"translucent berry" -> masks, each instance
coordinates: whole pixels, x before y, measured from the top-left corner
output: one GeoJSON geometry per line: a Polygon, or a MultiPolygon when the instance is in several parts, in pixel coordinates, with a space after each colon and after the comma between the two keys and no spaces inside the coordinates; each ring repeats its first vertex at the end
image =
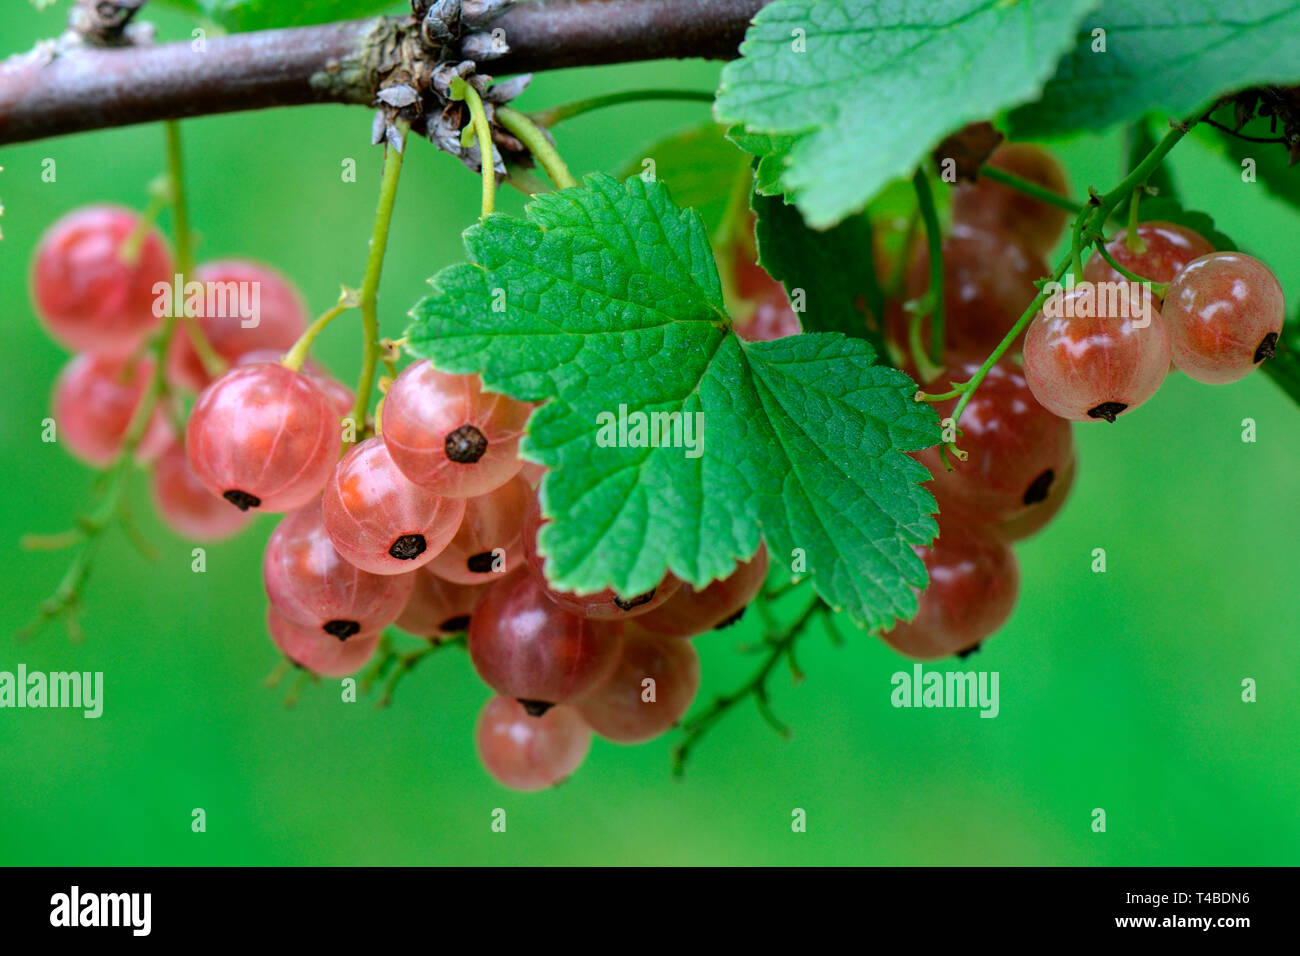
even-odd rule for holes
{"type": "Polygon", "coordinates": [[[547,597],[542,586],[530,574],[516,574],[489,586],[471,616],[468,641],[472,662],[481,679],[498,693],[521,700],[538,713],[551,705],[580,699],[604,682],[617,666],[623,643],[620,624],[585,619],[564,610],[547,597]]]}
{"type": "MultiPolygon", "coordinates": [[[[232,365],[244,354],[257,350],[274,350],[278,353],[272,361],[276,361],[293,346],[306,327],[308,319],[302,296],[288,279],[266,265],[240,260],[225,260],[206,263],[198,268],[194,278],[204,285],[204,299],[200,313],[195,319],[215,353],[232,365]]],[[[166,366],[170,382],[196,391],[203,390],[211,380],[193,347],[190,335],[179,326],[169,346],[166,366]]]]}
{"type": "Polygon", "coordinates": [[[1066,501],[1073,486],[1078,467],[1076,457],[1071,457],[1053,481],[1045,499],[1033,507],[998,524],[996,529],[1006,541],[1013,542],[1025,539],[1037,533],[1055,518],[1066,501]]]}
{"type": "Polygon", "coordinates": [[[563,706],[550,709],[540,716],[532,716],[516,701],[507,697],[494,696],[487,704],[480,716],[476,732],[477,749],[482,763],[491,776],[504,786],[521,791],[543,790],[563,782],[584,760],[590,748],[591,731],[572,708],[563,706]]]}
{"type": "Polygon", "coordinates": [[[242,510],[255,508],[266,513],[297,509],[317,496],[335,467],[341,436],[337,416],[328,396],[308,376],[273,363],[235,367],[213,382],[198,398],[188,422],[186,445],[194,471],[208,488],[242,510]]]}
{"type": "Polygon", "coordinates": [[[1195,380],[1210,384],[1223,384],[1239,380],[1274,353],[1286,313],[1282,288],[1273,273],[1261,261],[1237,252],[1217,252],[1200,257],[1188,265],[1169,285],[1163,313],[1169,330],[1174,365],[1195,380]]]}
{"type": "Polygon", "coordinates": [[[768,556],[765,546],[761,546],[750,561],[739,563],[728,577],[714,581],[699,591],[686,582],[660,606],[636,619],[637,628],[642,631],[666,636],[684,638],[729,626],[739,620],[748,605],[761,590],[768,570],[768,556]]]}
{"type": "MultiPolygon", "coordinates": [[[[982,175],[974,184],[960,187],[954,191],[952,209],[953,221],[986,229],[1003,230],[1017,234],[1027,246],[1042,255],[1049,254],[1061,234],[1067,215],[1066,211],[982,175]]],[[[998,146],[987,163],[1063,196],[1067,194],[1067,184],[1064,172],[1058,162],[1045,150],[1030,144],[1009,143],[998,146]]]]}
{"type": "Polygon", "coordinates": [[[623,596],[608,588],[589,594],[578,594],[551,588],[545,574],[545,561],[537,549],[538,534],[543,524],[539,500],[533,495],[524,516],[522,534],[523,553],[531,573],[552,600],[571,613],[596,620],[624,620],[645,614],[664,604],[681,586],[682,582],[669,572],[651,590],[635,595],[623,596]]]}
{"type": "Polygon", "coordinates": [[[700,667],[697,653],[690,642],[666,637],[642,635],[626,639],[619,664],[609,679],[590,695],[575,705],[581,717],[599,736],[621,743],[638,743],[661,735],[671,729],[691,707],[700,683],[700,667]]]}
{"type": "Polygon", "coordinates": [[[325,633],[341,641],[360,635],[374,635],[393,622],[405,607],[415,583],[412,575],[376,575],[354,566],[337,553],[325,529],[320,504],[318,500],[283,517],[268,541],[263,560],[263,581],[273,607],[296,625],[325,633]]]}
{"type": "Polygon", "coordinates": [[[431,572],[447,580],[463,584],[490,583],[522,567],[524,563],[521,534],[525,512],[533,498],[533,492],[522,475],[517,475],[497,489],[471,499],[451,499],[464,502],[464,515],[454,536],[429,565],[431,572]]]}
{"type": "MultiPolygon", "coordinates": [[[[351,389],[336,379],[328,372],[312,361],[306,361],[300,371],[311,379],[326,395],[340,419],[351,416],[354,402],[354,395],[351,389]]],[[[232,364],[239,366],[269,363],[280,363],[286,350],[276,349],[260,349],[240,355],[232,364]]]]}
{"type": "MultiPolygon", "coordinates": [[[[1047,262],[1008,232],[974,228],[958,224],[942,243],[944,294],[945,349],[962,354],[987,354],[1006,335],[1039,291],[1034,283],[1048,274],[1047,262]]],[[[929,288],[929,256],[924,241],[913,246],[910,268],[905,278],[904,297],[909,300],[922,296],[929,288]]],[[[909,327],[912,315],[894,301],[887,308],[887,335],[897,348],[906,353],[910,347],[909,327]]],[[[922,318],[921,339],[928,350],[930,341],[930,318],[922,318]]]]}
{"type": "MultiPolygon", "coordinates": [[[[164,282],[169,290],[174,279],[171,253],[155,229],[148,228],[134,254],[126,244],[141,222],[136,213],[119,207],[98,205],[75,210],[55,222],[41,239],[34,258],[31,286],[36,310],[50,334],[68,349],[118,356],[134,353],[148,334],[159,326],[166,308],[154,308],[160,300],[154,286],[164,282]]],[[[170,301],[170,292],[164,292],[161,301],[165,307],[170,301]]]]}
{"type": "MultiPolygon", "coordinates": [[[[120,451],[135,412],[145,393],[152,374],[153,362],[146,358],[133,361],[120,357],[84,354],[75,357],[64,367],[55,384],[52,402],[58,437],[75,457],[100,469],[112,462],[120,451]]],[[[135,456],[146,461],[157,456],[170,440],[170,429],[163,411],[156,407],[135,456]]]]}
{"type": "Polygon", "coordinates": [[[482,391],[477,375],[449,375],[436,370],[429,361],[419,361],[404,369],[389,389],[384,401],[383,435],[393,459],[411,480],[443,496],[472,497],[495,489],[515,475],[523,464],[516,451],[532,406],[499,394],[482,391]]]}
{"type": "Polygon", "coordinates": [[[153,465],[152,490],[156,509],[166,524],[182,535],[198,541],[215,541],[228,538],[242,530],[251,521],[251,516],[234,509],[207,489],[194,473],[183,445],[173,440],[153,465]]]}
{"type": "Polygon", "coordinates": [[[1149,301],[1137,304],[1122,285],[1115,302],[1098,301],[1097,288],[1090,283],[1083,283],[1050,299],[1029,326],[1024,349],[1025,379],[1038,402],[1054,414],[1076,421],[1110,420],[1142,404],[1156,392],[1170,367],[1170,342],[1164,321],[1149,301]]]}
{"type": "MultiPolygon", "coordinates": [[[[1183,226],[1161,221],[1148,221],[1138,225],[1137,234],[1141,244],[1140,251],[1130,250],[1127,240],[1127,230],[1121,231],[1106,244],[1106,250],[1118,263],[1130,272],[1152,282],[1168,283],[1193,260],[1214,251],[1213,246],[1201,235],[1183,226]]],[[[1083,271],[1083,279],[1092,282],[1126,282],[1130,281],[1115,269],[1098,253],[1088,259],[1083,271]]],[[[1158,309],[1162,303],[1158,296],[1155,300],[1158,309]]]]}
{"type": "Polygon", "coordinates": [[[487,585],[464,585],[445,580],[432,573],[426,566],[414,574],[415,583],[409,600],[396,622],[399,628],[416,636],[433,639],[447,637],[467,630],[475,607],[487,585]]]}
{"type": "MultiPolygon", "coordinates": [[[[951,472],[944,465],[938,445],[915,453],[933,476],[929,488],[943,508],[949,504],[978,514],[983,521],[1002,522],[1042,507],[1051,495],[1053,484],[1074,456],[1071,423],[1042,407],[1030,390],[1022,370],[1005,359],[992,367],[962,412],[956,444],[968,455],[964,462],[950,455],[951,472]]],[[[948,381],[967,381],[975,374],[983,361],[958,361],[929,388],[939,388],[948,381]]],[[[957,405],[956,398],[935,406],[941,420],[946,422],[957,405]]]]}
{"type": "Polygon", "coordinates": [[[302,627],[286,619],[273,608],[268,606],[266,619],[268,632],[278,649],[293,663],[323,677],[338,678],[354,674],[367,664],[377,649],[379,634],[342,641],[312,629],[302,627]]]}
{"type": "Polygon", "coordinates": [[[940,516],[940,535],[931,547],[915,549],[924,561],[931,582],[918,596],[918,612],[910,622],[900,622],[881,636],[891,647],[915,659],[935,659],[968,650],[999,630],[1011,614],[1019,590],[1019,570],[1013,551],[997,532],[985,525],[966,522],[956,514],[946,520],[940,516]]]}
{"type": "Polygon", "coordinates": [[[354,447],[340,461],[326,483],[322,497],[324,524],[336,550],[350,563],[375,574],[403,574],[428,564],[448,545],[461,522],[466,506],[466,499],[441,497],[410,481],[394,464],[382,439],[371,438],[354,447]]]}
{"type": "Polygon", "coordinates": [[[751,341],[768,341],[799,334],[803,330],[781,283],[769,279],[768,288],[753,302],[753,311],[744,322],[736,322],[735,333],[742,338],[751,341]]]}

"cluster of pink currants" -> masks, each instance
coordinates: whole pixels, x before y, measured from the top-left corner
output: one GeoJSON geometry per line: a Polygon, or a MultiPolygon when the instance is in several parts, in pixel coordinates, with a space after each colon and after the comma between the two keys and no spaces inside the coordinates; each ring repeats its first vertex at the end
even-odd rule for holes
{"type": "MultiPolygon", "coordinates": [[[[1106,253],[1125,270],[1151,283],[1135,285],[1098,253],[1087,261],[1081,282],[1053,294],[1022,337],[989,371],[962,411],[958,444],[967,456],[949,471],[937,446],[916,454],[934,477],[930,487],[939,505],[940,534],[931,547],[917,549],[931,577],[915,618],[881,636],[901,653],[924,659],[967,653],[1004,624],[1014,608],[1020,577],[1011,543],[1037,532],[1056,516],[1073,483],[1077,468],[1069,421],[1113,421],[1151,397],[1172,367],[1203,383],[1237,381],[1273,353],[1283,323],[1283,297],[1277,280],[1259,260],[1234,252],[1216,252],[1205,238],[1175,223],[1141,222],[1133,239],[1123,231],[1106,242],[1106,253]]],[[[1034,281],[1048,274],[1044,256],[1061,235],[1065,212],[983,177],[953,193],[953,233],[944,239],[945,370],[926,385],[936,393],[972,377],[1038,292],[1034,281]]],[[[990,163],[1063,195],[1065,176],[1050,155],[1036,147],[1014,144],[995,150],[990,163]]],[[[929,284],[925,250],[916,248],[903,298],[918,298],[929,284]]],[[[892,304],[887,328],[900,354],[909,355],[907,322],[901,302],[892,304]]],[[[935,405],[941,419],[954,414],[957,398],[935,405]]],[[[928,323],[920,328],[928,348],[928,323]]]]}
{"type": "MultiPolygon", "coordinates": [[[[200,315],[196,321],[225,371],[213,377],[182,326],[166,353],[165,393],[174,405],[184,391],[198,391],[182,437],[172,431],[181,408],[157,409],[137,456],[153,464],[155,497],[162,517],[187,536],[208,541],[234,534],[258,512],[285,513],[266,545],[263,564],[270,638],[293,664],[322,676],[343,677],[359,670],[375,655],[382,631],[391,625],[433,642],[465,633],[473,666],[495,694],[480,718],[477,734],[482,762],[499,782],[524,790],[550,786],[567,777],[586,756],[593,732],[621,744],[645,741],[669,731],[691,705],[699,684],[699,660],[689,637],[732,624],[762,587],[768,563],[763,549],[728,576],[697,590],[668,573],[652,591],[624,598],[609,590],[580,596],[550,586],[536,539],[544,522],[537,493],[543,470],[516,454],[532,405],[482,390],[477,376],[443,374],[425,360],[410,364],[389,386],[376,417],[376,436],[351,445],[353,394],[318,368],[294,369],[288,355],[308,325],[300,297],[288,282],[264,266],[222,261],[198,269],[201,283],[257,283],[260,316],[200,315]]],[[[40,316],[59,341],[84,351],[62,376],[55,392],[56,422],[74,454],[101,468],[116,459],[152,376],[146,343],[162,322],[158,289],[172,286],[173,258],[158,234],[130,211],[97,207],[74,212],[50,228],[37,253],[32,288],[40,316]]]]}

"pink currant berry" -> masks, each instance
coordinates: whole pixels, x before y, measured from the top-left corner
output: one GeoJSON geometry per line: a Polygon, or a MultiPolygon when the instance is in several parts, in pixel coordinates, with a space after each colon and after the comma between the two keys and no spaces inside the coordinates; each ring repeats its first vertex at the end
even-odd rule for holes
{"type": "MultiPolygon", "coordinates": [[[[1191,261],[1213,251],[1213,246],[1201,235],[1183,226],[1161,221],[1149,221],[1137,225],[1137,235],[1141,243],[1141,251],[1135,252],[1130,249],[1127,240],[1127,230],[1121,231],[1106,244],[1106,250],[1118,263],[1130,272],[1152,282],[1168,283],[1191,261]]],[[[1092,282],[1126,282],[1130,281],[1117,271],[1099,254],[1095,254],[1085,263],[1082,279],[1092,282]]],[[[1157,308],[1162,303],[1156,299],[1157,308]]]]}
{"type": "Polygon", "coordinates": [[[537,791],[557,785],[570,776],[584,760],[590,748],[591,731],[571,707],[553,707],[540,716],[530,715],[520,703],[507,697],[494,696],[483,709],[476,730],[476,744],[481,761],[491,776],[504,786],[521,791],[537,791]]]}
{"type": "Polygon", "coordinates": [[[234,509],[211,493],[194,473],[183,445],[173,440],[155,463],[152,478],[152,489],[156,509],[167,524],[179,533],[195,540],[214,541],[228,538],[242,530],[251,521],[251,516],[234,509]]]}
{"type": "MultiPolygon", "coordinates": [[[[233,365],[243,354],[257,350],[277,350],[276,361],[293,346],[306,327],[308,319],[301,295],[289,280],[267,266],[242,260],[225,260],[206,263],[198,268],[194,278],[205,287],[205,299],[203,313],[194,319],[217,355],[233,365]],[[207,295],[208,289],[219,294],[207,295]]],[[[211,379],[194,349],[189,335],[184,328],[178,328],[169,346],[166,365],[169,381],[199,392],[210,383],[211,379]]]]}
{"type": "MultiPolygon", "coordinates": [[[[1022,241],[1041,255],[1049,254],[1060,235],[1067,215],[1065,211],[987,177],[980,177],[974,184],[960,187],[953,194],[952,214],[954,222],[979,228],[1007,231],[1018,235],[1022,241]]],[[[1032,182],[1062,196],[1067,194],[1067,182],[1060,164],[1045,150],[1031,144],[1007,143],[998,147],[989,158],[988,164],[1032,182]]]]}
{"type": "Polygon", "coordinates": [[[1113,422],[1117,416],[1142,404],[1156,392],[1170,367],[1170,342],[1164,321],[1149,300],[1140,302],[1130,295],[1128,283],[1118,287],[1114,302],[1101,300],[1097,287],[1088,282],[1053,296],[1030,324],[1024,347],[1025,378],[1037,402],[1056,415],[1076,421],[1104,420],[1113,422]]]}
{"type": "Polygon", "coordinates": [[[522,475],[517,475],[497,489],[471,499],[453,499],[465,502],[464,515],[454,537],[429,565],[433,573],[447,580],[463,584],[489,583],[513,572],[524,565],[521,537],[524,515],[534,494],[522,475]]]}
{"type": "Polygon", "coordinates": [[[396,622],[397,626],[410,634],[435,640],[468,630],[475,606],[488,585],[482,584],[462,585],[437,577],[427,566],[413,575],[415,582],[410,599],[396,622]]]}
{"type": "Polygon", "coordinates": [[[685,638],[730,626],[740,618],[749,604],[763,587],[769,564],[766,547],[762,544],[750,561],[738,563],[734,571],[726,577],[712,582],[699,591],[686,582],[660,606],[635,619],[636,629],[643,632],[681,638],[685,638]]]}
{"type": "Polygon", "coordinates": [[[626,639],[618,666],[606,682],[575,706],[580,716],[598,735],[612,741],[630,744],[650,740],[667,732],[684,716],[694,699],[700,682],[700,667],[697,653],[691,642],[654,635],[641,635],[626,639]],[[646,679],[653,681],[654,693],[652,699],[646,700],[646,679]]]}
{"type": "Polygon", "coordinates": [[[34,258],[31,286],[36,309],[50,334],[67,348],[109,355],[125,356],[136,350],[148,334],[159,326],[165,310],[155,308],[160,298],[154,287],[162,282],[170,289],[173,278],[172,257],[163,239],[152,228],[145,231],[138,249],[133,251],[125,245],[140,224],[140,218],[130,210],[100,204],[75,210],[55,222],[41,239],[34,258]]]}
{"type": "Polygon", "coordinates": [[[353,565],[375,574],[403,574],[428,564],[448,545],[460,525],[466,508],[465,499],[440,497],[410,481],[393,462],[382,439],[372,437],[350,450],[340,461],[326,483],[322,497],[324,524],[336,550],[353,565]]]}
{"type": "Polygon", "coordinates": [[[266,618],[268,632],[278,649],[291,661],[298,666],[324,677],[337,678],[355,674],[374,656],[379,640],[379,634],[343,641],[291,622],[272,607],[268,606],[266,618]]]}
{"type": "Polygon", "coordinates": [[[516,452],[532,407],[503,395],[483,391],[477,376],[442,374],[425,359],[409,366],[400,373],[385,396],[382,421],[384,439],[395,462],[410,479],[436,493],[454,497],[472,497],[498,488],[518,472],[522,464],[516,452]]]}
{"type": "Polygon", "coordinates": [[[325,527],[319,499],[285,516],[269,538],[263,558],[263,583],[274,609],[295,624],[343,641],[356,636],[373,636],[397,619],[409,599],[415,582],[411,575],[377,575],[363,570],[345,560],[334,547],[325,527]]]}
{"type": "MultiPolygon", "coordinates": [[[[83,354],[75,357],[64,367],[55,384],[52,402],[59,437],[77,458],[96,467],[105,467],[117,457],[137,408],[144,396],[152,375],[153,363],[148,357],[133,361],[123,357],[83,354]]],[[[156,407],[136,452],[137,459],[145,461],[154,459],[170,441],[170,428],[161,409],[156,407]]]]}
{"type": "Polygon", "coordinates": [[[1284,296],[1278,280],[1263,262],[1241,253],[1216,252],[1198,258],[1177,275],[1168,288],[1163,314],[1170,333],[1174,365],[1194,379],[1207,384],[1223,384],[1239,380],[1274,353],[1285,316],[1284,296]]]}
{"type": "Polygon", "coordinates": [[[328,397],[308,376],[273,363],[234,367],[208,386],[199,396],[188,422],[186,445],[194,471],[208,488],[242,510],[257,508],[264,512],[281,512],[295,509],[316,498],[335,467],[341,437],[337,417],[328,397]]]}

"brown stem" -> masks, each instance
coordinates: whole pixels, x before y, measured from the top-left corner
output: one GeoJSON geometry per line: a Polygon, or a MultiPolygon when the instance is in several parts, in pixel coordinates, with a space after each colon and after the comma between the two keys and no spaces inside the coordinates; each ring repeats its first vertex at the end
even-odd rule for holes
{"type": "MultiPolygon", "coordinates": [[[[381,79],[400,68],[402,51],[415,50],[409,18],[373,18],[324,25],[206,38],[200,51],[191,41],[155,46],[102,49],[72,46],[53,52],[41,48],[0,62],[0,144],[22,142],[83,131],[225,112],[314,103],[371,104],[381,79]]],[[[489,32],[473,34],[462,41],[463,51],[475,50],[494,75],[565,67],[675,57],[732,58],[750,19],[768,0],[542,0],[514,7],[491,25],[505,41],[506,52],[494,55],[489,32]]]]}

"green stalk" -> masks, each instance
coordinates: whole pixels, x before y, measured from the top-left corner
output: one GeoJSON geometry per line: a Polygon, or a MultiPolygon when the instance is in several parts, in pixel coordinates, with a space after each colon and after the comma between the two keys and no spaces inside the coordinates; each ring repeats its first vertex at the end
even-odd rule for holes
{"type": "MultiPolygon", "coordinates": [[[[363,330],[363,360],[351,417],[357,426],[356,435],[361,436],[369,407],[379,353],[379,328],[377,312],[377,295],[403,158],[402,152],[390,146],[386,148],[377,210],[372,230],[366,267],[359,297],[363,330]]],[[[405,136],[406,123],[399,121],[399,131],[405,136]]]]}
{"type": "Polygon", "coordinates": [[[496,110],[496,117],[503,127],[518,138],[530,152],[558,189],[572,188],[578,185],[554,147],[539,127],[523,113],[508,107],[501,107],[496,110]]]}
{"type": "MultiPolygon", "coordinates": [[[[942,365],[945,336],[942,243],[936,208],[930,184],[923,168],[918,168],[913,178],[920,216],[925,225],[929,260],[929,287],[927,298],[930,304],[931,334],[929,353],[930,364],[938,366],[942,365]]],[[[919,330],[913,338],[913,350],[920,344],[919,330]]],[[[918,361],[918,366],[925,364],[918,361]]],[[[919,318],[916,323],[919,327],[919,318]]]]}
{"type": "Polygon", "coordinates": [[[540,125],[550,127],[560,122],[591,111],[618,104],[649,100],[671,100],[713,102],[714,96],[713,92],[678,89],[655,88],[638,90],[621,91],[595,96],[532,113],[532,119],[540,125]]]}

